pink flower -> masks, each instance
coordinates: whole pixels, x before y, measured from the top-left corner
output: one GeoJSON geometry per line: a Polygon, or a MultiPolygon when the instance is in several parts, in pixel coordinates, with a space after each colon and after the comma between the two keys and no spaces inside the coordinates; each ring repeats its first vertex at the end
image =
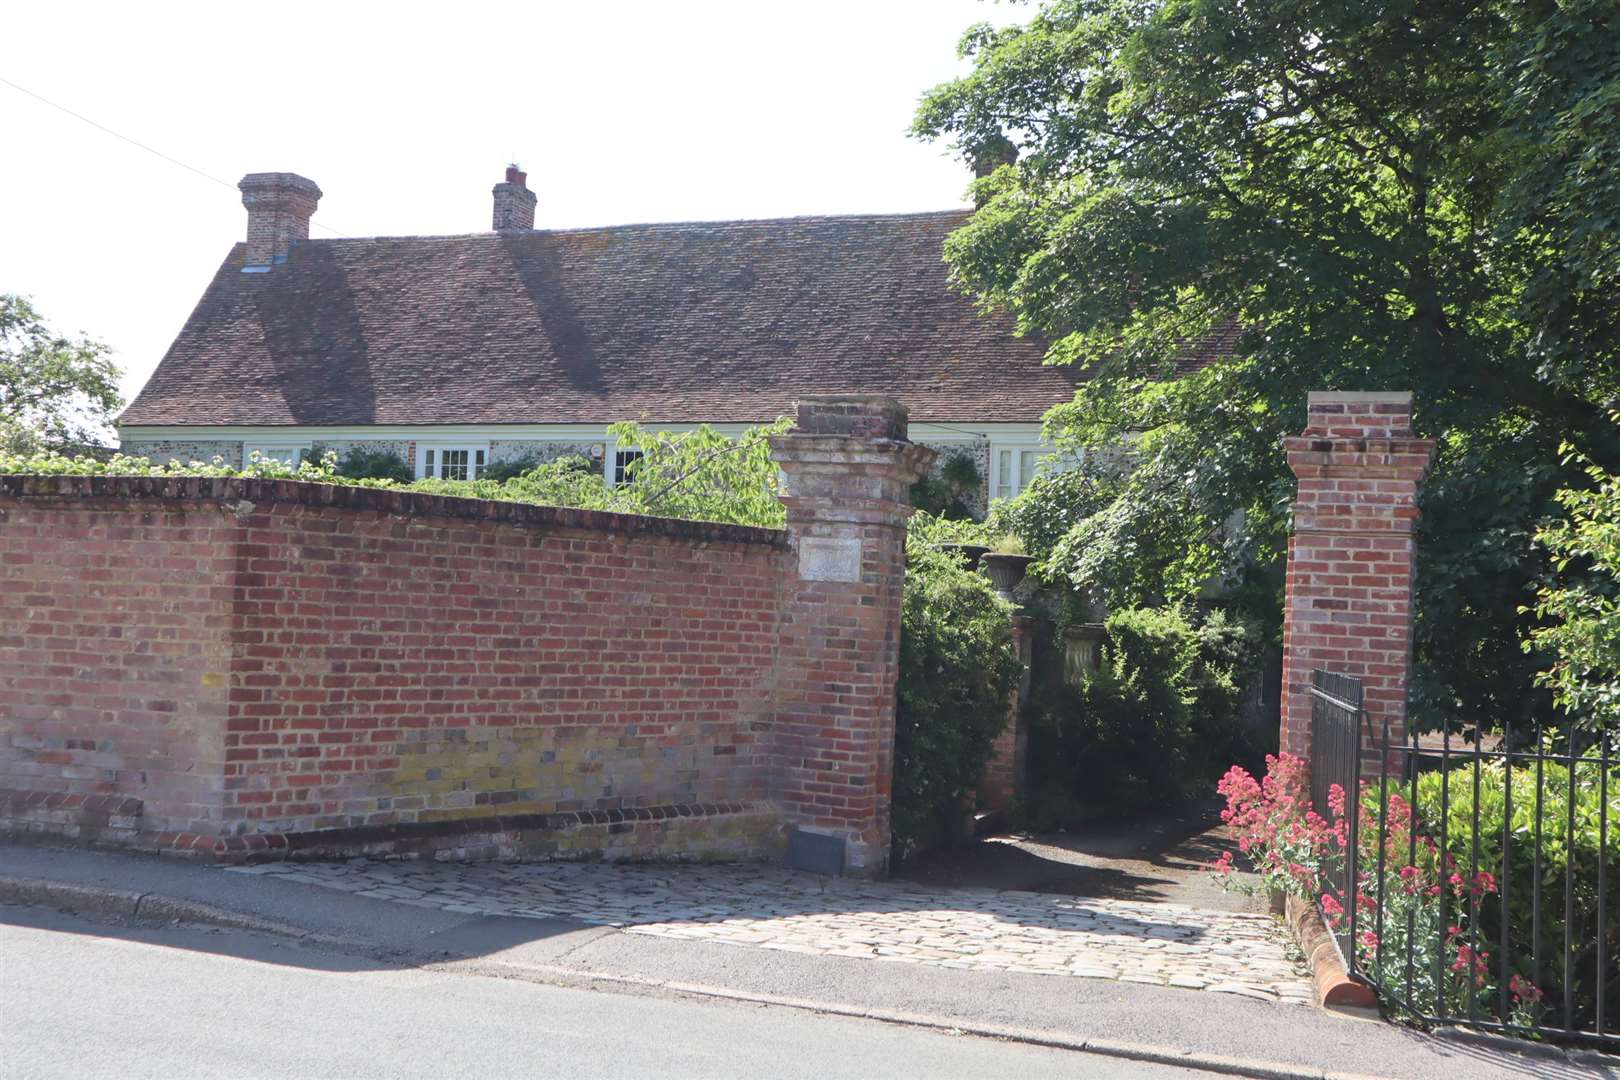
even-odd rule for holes
{"type": "Polygon", "coordinates": [[[1329,788],[1328,803],[1330,811],[1337,817],[1344,817],[1346,810],[1346,794],[1342,786],[1333,783],[1329,788]]]}
{"type": "Polygon", "coordinates": [[[1544,992],[1532,982],[1521,975],[1515,973],[1510,980],[1509,988],[1516,1001],[1531,1003],[1540,1003],[1544,997],[1544,992]]]}
{"type": "Polygon", "coordinates": [[[1476,953],[1469,945],[1459,945],[1457,959],[1450,967],[1454,973],[1469,973],[1477,988],[1485,985],[1488,972],[1489,953],[1481,951],[1476,953]]]}

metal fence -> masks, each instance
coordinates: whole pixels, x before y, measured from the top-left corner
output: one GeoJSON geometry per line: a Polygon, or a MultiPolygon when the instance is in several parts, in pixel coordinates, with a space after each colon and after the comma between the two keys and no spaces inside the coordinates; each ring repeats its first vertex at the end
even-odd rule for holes
{"type": "Polygon", "coordinates": [[[1317,670],[1312,685],[1312,799],[1319,812],[1341,822],[1350,841],[1324,871],[1325,901],[1349,972],[1373,984],[1388,1004],[1421,1020],[1620,1046],[1620,923],[1609,893],[1620,863],[1609,821],[1620,813],[1620,779],[1609,743],[1567,731],[1554,738],[1543,730],[1461,740],[1446,732],[1431,738],[1392,739],[1386,720],[1373,731],[1356,680],[1317,670]],[[1334,785],[1349,793],[1341,815],[1330,815],[1334,785]]]}

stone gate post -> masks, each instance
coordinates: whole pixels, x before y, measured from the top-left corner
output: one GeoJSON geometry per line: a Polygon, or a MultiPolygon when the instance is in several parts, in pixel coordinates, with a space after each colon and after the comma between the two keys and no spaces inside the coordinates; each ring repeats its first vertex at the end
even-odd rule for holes
{"type": "Polygon", "coordinates": [[[796,428],[771,440],[772,456],[782,470],[788,529],[794,550],[785,588],[777,711],[773,734],[771,796],[791,825],[845,841],[845,867],[870,877],[886,873],[889,843],[896,693],[906,519],[910,516],[909,488],[935,456],[933,451],[907,441],[907,411],[888,396],[809,396],[798,401],[796,428]]]}
{"type": "Polygon", "coordinates": [[[1312,669],[1323,668],[1361,680],[1365,707],[1374,733],[1388,720],[1391,740],[1404,739],[1411,654],[1414,541],[1417,490],[1431,459],[1434,441],[1415,438],[1411,428],[1411,394],[1390,392],[1312,392],[1308,398],[1309,424],[1301,435],[1284,440],[1288,461],[1299,482],[1286,573],[1281,733],[1281,749],[1302,756],[1310,755],[1312,669]]]}

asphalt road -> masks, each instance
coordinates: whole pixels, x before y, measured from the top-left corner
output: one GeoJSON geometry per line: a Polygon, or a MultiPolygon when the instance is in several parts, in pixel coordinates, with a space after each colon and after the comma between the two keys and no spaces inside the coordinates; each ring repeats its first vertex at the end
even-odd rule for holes
{"type": "Polygon", "coordinates": [[[272,938],[200,928],[141,928],[92,921],[37,909],[10,908],[0,929],[0,1071],[7,1079],[98,1076],[182,1078],[315,1077],[799,1077],[830,1080],[840,1077],[1105,1077],[1194,1080],[1209,1073],[776,1008],[594,992],[445,971],[393,968],[272,938]]]}

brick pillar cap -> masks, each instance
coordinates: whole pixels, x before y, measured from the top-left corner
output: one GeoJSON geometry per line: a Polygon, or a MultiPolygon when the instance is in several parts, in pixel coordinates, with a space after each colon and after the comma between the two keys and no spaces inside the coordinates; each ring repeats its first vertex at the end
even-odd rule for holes
{"type": "Polygon", "coordinates": [[[908,411],[892,396],[871,394],[805,395],[796,401],[796,421],[792,434],[855,436],[872,439],[908,440],[908,411]]]}
{"type": "Polygon", "coordinates": [[[318,199],[324,194],[315,182],[296,173],[284,172],[266,172],[245,175],[237,186],[244,193],[272,190],[284,191],[289,190],[301,191],[318,199]]]}
{"type": "Polygon", "coordinates": [[[1357,403],[1411,405],[1412,391],[1310,391],[1308,395],[1308,408],[1313,408],[1319,405],[1357,403]]]}

